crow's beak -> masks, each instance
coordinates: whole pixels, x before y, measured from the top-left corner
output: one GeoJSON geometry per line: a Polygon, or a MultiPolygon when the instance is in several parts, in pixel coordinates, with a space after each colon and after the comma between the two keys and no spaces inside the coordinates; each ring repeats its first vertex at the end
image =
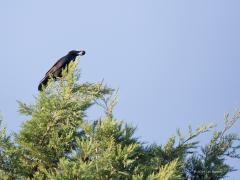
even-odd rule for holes
{"type": "Polygon", "coordinates": [[[78,50],[79,56],[82,56],[86,54],[87,53],[83,50],[79,51],[78,50]]]}

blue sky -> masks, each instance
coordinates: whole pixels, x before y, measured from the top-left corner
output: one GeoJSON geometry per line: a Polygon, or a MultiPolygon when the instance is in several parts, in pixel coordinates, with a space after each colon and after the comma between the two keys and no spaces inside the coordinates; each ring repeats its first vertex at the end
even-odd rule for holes
{"type": "MultiPolygon", "coordinates": [[[[177,127],[185,131],[190,123],[194,128],[209,122],[217,123],[221,129],[223,122],[223,112],[231,112],[240,107],[240,86],[239,82],[240,52],[240,20],[240,1],[234,0],[203,0],[199,1],[185,0],[154,0],[132,0],[112,1],[108,0],[94,1],[70,0],[32,1],[28,0],[14,1],[0,1],[0,21],[1,25],[0,32],[0,63],[1,67],[0,76],[1,87],[0,92],[0,110],[4,117],[4,122],[11,131],[18,131],[21,123],[28,118],[18,115],[16,99],[29,103],[34,102],[34,98],[37,94],[37,85],[44,74],[55,62],[59,58],[72,49],[85,49],[87,53],[81,60],[79,67],[82,73],[82,81],[96,82],[104,79],[107,84],[114,88],[119,88],[119,103],[115,110],[115,117],[128,122],[138,127],[137,134],[143,141],[150,143],[165,143],[168,137],[174,135],[177,127]]],[[[235,132],[239,131],[240,122],[230,131],[235,132]]],[[[240,170],[239,161],[231,161],[240,170]]],[[[233,179],[240,172],[234,172],[229,179],[233,179]]],[[[205,141],[206,136],[202,136],[202,140],[205,141]]]]}

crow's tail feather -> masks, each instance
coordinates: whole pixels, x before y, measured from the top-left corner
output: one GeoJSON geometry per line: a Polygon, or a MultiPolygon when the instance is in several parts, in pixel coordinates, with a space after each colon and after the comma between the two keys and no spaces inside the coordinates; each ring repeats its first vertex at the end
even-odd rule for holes
{"type": "Polygon", "coordinates": [[[45,76],[41,81],[39,84],[38,89],[40,92],[43,88],[43,86],[46,86],[48,82],[49,78],[48,76],[45,76]]]}

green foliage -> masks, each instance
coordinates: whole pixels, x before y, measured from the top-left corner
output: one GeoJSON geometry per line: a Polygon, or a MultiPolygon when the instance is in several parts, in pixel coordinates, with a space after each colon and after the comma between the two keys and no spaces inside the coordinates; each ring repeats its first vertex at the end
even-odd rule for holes
{"type": "Polygon", "coordinates": [[[29,119],[23,123],[19,133],[10,135],[6,135],[6,129],[1,126],[0,131],[0,178],[5,179],[93,179],[145,179],[149,180],[158,179],[168,180],[187,179],[221,179],[235,169],[226,164],[226,158],[240,158],[238,151],[240,147],[237,135],[231,133],[227,133],[228,129],[239,119],[239,112],[235,113],[231,119],[227,114],[225,117],[225,128],[221,131],[214,132],[210,142],[204,146],[200,146],[198,141],[195,140],[198,136],[211,130],[214,126],[202,126],[194,131],[189,126],[189,134],[185,138],[178,129],[177,135],[170,138],[165,145],[152,144],[147,146],[134,137],[135,128],[121,121],[116,120],[113,115],[113,109],[117,102],[117,96],[112,89],[107,87],[102,83],[78,83],[79,75],[76,70],[77,62],[72,62],[63,72],[63,77],[56,82],[52,78],[46,87],[38,94],[35,105],[28,105],[19,101],[19,112],[24,115],[28,115],[29,119]],[[105,115],[94,121],[88,120],[87,111],[93,105],[104,109],[105,115]]]}
{"type": "Polygon", "coordinates": [[[202,153],[192,155],[187,161],[186,171],[192,179],[219,179],[226,176],[230,172],[236,170],[225,162],[227,157],[230,158],[236,158],[240,159],[239,148],[240,148],[239,143],[239,139],[237,134],[232,133],[226,134],[227,130],[231,128],[235,122],[239,119],[240,115],[239,111],[236,111],[232,117],[229,117],[229,115],[225,115],[225,128],[221,131],[215,131],[211,139],[210,143],[203,147],[202,148],[202,153]]]}

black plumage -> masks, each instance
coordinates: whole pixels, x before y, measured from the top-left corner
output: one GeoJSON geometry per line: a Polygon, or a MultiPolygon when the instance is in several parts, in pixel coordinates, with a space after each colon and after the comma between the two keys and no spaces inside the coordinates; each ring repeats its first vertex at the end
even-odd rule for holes
{"type": "Polygon", "coordinates": [[[51,75],[54,78],[61,77],[62,75],[62,71],[71,61],[75,61],[77,56],[83,56],[85,53],[85,51],[80,51],[72,50],[65,56],[59,59],[50,69],[45,75],[45,76],[41,81],[38,87],[38,90],[41,91],[44,85],[45,86],[46,86],[51,75]]]}

